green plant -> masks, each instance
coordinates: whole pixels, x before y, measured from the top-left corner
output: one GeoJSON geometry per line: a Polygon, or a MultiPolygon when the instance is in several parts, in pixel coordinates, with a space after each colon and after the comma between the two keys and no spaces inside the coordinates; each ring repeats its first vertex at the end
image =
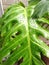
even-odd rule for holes
{"type": "Polygon", "coordinates": [[[46,11],[43,16],[43,14],[42,15],[41,17],[38,17],[38,12],[35,16],[34,14],[36,13],[34,13],[36,9],[35,10],[36,6],[35,6],[37,3],[33,5],[34,4],[31,4],[26,7],[20,2],[21,3],[15,4],[13,5],[8,8],[0,20],[0,25],[1,23],[0,28],[0,36],[1,42],[0,46],[1,44],[0,49],[0,65],[14,65],[16,61],[17,63],[22,57],[23,59],[23,63],[22,61],[21,65],[40,65],[38,64],[42,65],[46,65],[45,64],[42,60],[41,57],[41,53],[49,58],[49,48],[40,38],[39,40],[39,36],[42,36],[46,38],[47,39],[49,39],[49,31],[45,28],[41,27],[40,23],[43,22],[41,23],[45,23],[49,24],[49,22],[48,18],[44,17],[44,16],[48,16],[46,15],[47,13],[46,11]],[[4,59],[5,57],[6,57],[5,61],[4,59]],[[4,60],[4,62],[2,61],[4,60]],[[36,17],[38,18],[35,18],[36,17]]]}

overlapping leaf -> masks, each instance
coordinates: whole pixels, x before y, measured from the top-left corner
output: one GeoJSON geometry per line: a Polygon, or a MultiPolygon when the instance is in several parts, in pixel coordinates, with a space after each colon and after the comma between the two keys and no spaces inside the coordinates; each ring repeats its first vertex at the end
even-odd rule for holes
{"type": "Polygon", "coordinates": [[[49,0],[42,0],[38,3],[37,4],[35,8],[34,15],[36,17],[41,17],[45,14],[48,13],[49,16],[49,0]]]}
{"type": "Polygon", "coordinates": [[[28,4],[34,5],[38,3],[38,2],[42,0],[28,0],[28,4]]]}

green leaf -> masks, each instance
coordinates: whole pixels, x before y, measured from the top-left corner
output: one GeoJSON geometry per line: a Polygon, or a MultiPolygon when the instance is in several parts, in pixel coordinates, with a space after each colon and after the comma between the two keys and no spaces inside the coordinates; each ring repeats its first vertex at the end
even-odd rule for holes
{"type": "Polygon", "coordinates": [[[34,5],[41,1],[42,0],[28,0],[28,2],[30,5],[34,5]]]}
{"type": "Polygon", "coordinates": [[[36,5],[35,9],[34,14],[33,16],[37,17],[41,17],[45,14],[48,13],[49,15],[49,0],[42,0],[36,5]]]}
{"type": "Polygon", "coordinates": [[[41,22],[49,24],[49,20],[45,18],[39,18],[38,21],[41,22]]]}
{"type": "MultiPolygon", "coordinates": [[[[40,53],[41,55],[41,53],[49,58],[49,48],[43,41],[39,39],[39,35],[43,36],[48,39],[49,39],[49,31],[46,29],[45,29],[38,24],[38,22],[41,20],[36,19],[32,19],[31,16],[31,12],[32,6],[31,9],[28,5],[28,7],[24,7],[24,6],[20,4],[17,4],[13,5],[7,9],[5,13],[2,17],[3,23],[4,23],[2,27],[1,28],[1,37],[5,38],[4,39],[3,41],[4,43],[0,50],[0,65],[14,65],[16,61],[17,63],[22,57],[23,59],[23,63],[22,61],[21,65],[40,65],[38,64],[42,65],[46,65],[45,64],[42,60],[41,57],[40,53]],[[4,61],[3,63],[3,59],[6,59],[4,61]],[[29,11],[30,9],[30,13],[28,13],[29,11]],[[6,57],[7,59],[4,58],[6,57]]],[[[43,20],[42,21],[42,22],[46,20],[45,19],[43,20]]],[[[33,10],[34,12],[34,7],[33,10]]]]}

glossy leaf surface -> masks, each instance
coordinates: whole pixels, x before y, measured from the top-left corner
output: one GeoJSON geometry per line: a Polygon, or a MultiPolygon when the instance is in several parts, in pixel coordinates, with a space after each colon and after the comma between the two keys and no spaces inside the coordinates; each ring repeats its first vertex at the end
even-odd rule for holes
{"type": "MultiPolygon", "coordinates": [[[[0,65],[14,65],[16,61],[17,63],[22,57],[23,59],[23,63],[22,61],[21,65],[40,65],[38,64],[42,65],[46,65],[45,64],[41,59],[41,53],[46,56],[49,57],[49,48],[43,41],[39,39],[39,35],[40,35],[48,39],[49,39],[49,31],[46,29],[45,29],[38,24],[38,22],[42,21],[43,23],[43,21],[47,23],[46,20],[41,18],[42,19],[32,19],[30,14],[30,16],[29,17],[29,13],[28,13],[30,9],[29,10],[29,6],[28,8],[21,5],[22,4],[15,4],[13,5],[7,9],[5,13],[2,18],[3,23],[4,23],[2,27],[1,28],[1,37],[5,38],[4,39],[3,42],[4,42],[2,46],[2,48],[0,48],[0,65]],[[3,61],[6,56],[6,58],[4,62],[3,61]],[[27,10],[28,9],[28,12],[27,10]]],[[[49,22],[48,23],[49,25],[49,22]]]]}

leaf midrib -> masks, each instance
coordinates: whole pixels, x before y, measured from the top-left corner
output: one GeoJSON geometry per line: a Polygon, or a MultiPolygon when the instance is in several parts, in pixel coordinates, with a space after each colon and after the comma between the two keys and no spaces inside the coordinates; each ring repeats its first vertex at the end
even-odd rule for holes
{"type": "Polygon", "coordinates": [[[29,47],[28,50],[29,48],[30,58],[30,62],[31,60],[31,56],[32,56],[31,52],[30,41],[29,29],[28,22],[27,13],[25,8],[24,11],[26,15],[25,14],[26,22],[25,20],[26,24],[26,27],[25,25],[27,34],[28,45],[29,47]]]}

